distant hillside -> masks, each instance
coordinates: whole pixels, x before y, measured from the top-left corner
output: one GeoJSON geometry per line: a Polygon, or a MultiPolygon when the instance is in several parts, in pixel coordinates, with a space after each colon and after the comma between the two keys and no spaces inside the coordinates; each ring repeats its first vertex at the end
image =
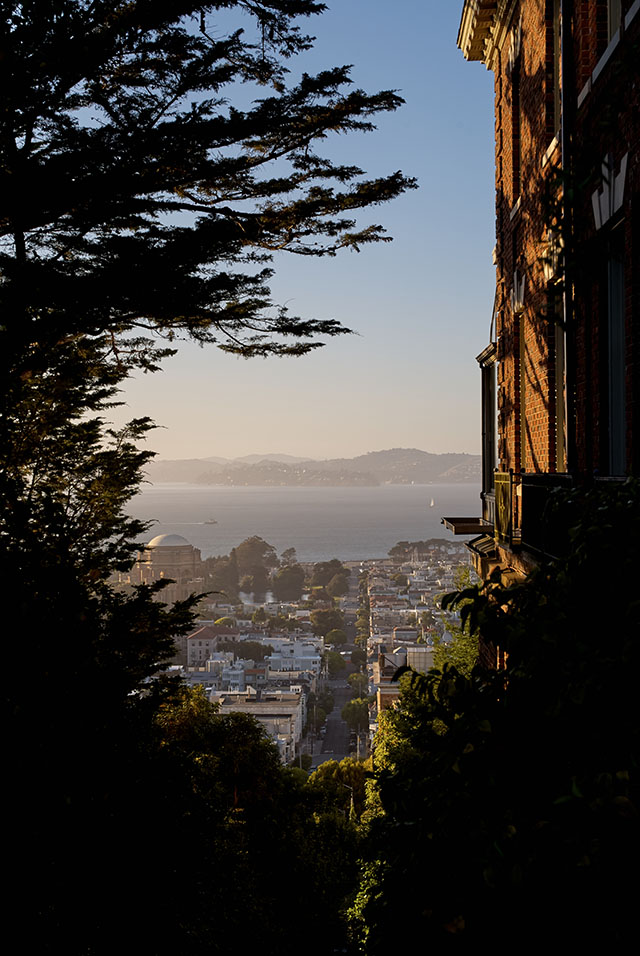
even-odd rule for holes
{"type": "Polygon", "coordinates": [[[196,481],[198,476],[205,471],[212,472],[217,469],[221,469],[225,466],[217,461],[201,459],[183,459],[178,460],[153,460],[147,464],[145,471],[147,478],[153,483],[170,483],[179,482],[192,483],[196,481]]]}
{"type": "Polygon", "coordinates": [[[372,452],[350,459],[339,459],[316,463],[320,466],[334,469],[355,470],[368,473],[375,477],[379,483],[430,483],[480,480],[481,456],[456,453],[434,454],[416,449],[403,449],[398,448],[377,452],[372,452]]]}
{"type": "Polygon", "coordinates": [[[272,453],[264,455],[254,454],[248,455],[233,459],[234,463],[239,463],[254,464],[266,461],[282,462],[294,464],[300,463],[306,461],[307,459],[299,457],[288,455],[281,453],[272,453]]]}
{"type": "Polygon", "coordinates": [[[154,483],[181,482],[223,485],[271,485],[338,486],[342,485],[373,486],[386,483],[399,484],[415,484],[479,482],[481,473],[481,456],[453,453],[437,455],[416,449],[392,449],[387,451],[372,452],[349,459],[305,460],[283,455],[249,456],[239,459],[227,460],[216,457],[202,459],[151,461],[147,467],[147,478],[154,483]]]}

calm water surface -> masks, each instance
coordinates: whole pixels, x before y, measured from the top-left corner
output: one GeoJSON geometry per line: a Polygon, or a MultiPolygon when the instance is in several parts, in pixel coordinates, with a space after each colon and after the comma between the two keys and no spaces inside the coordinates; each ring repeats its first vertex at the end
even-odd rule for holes
{"type": "Polygon", "coordinates": [[[437,485],[385,485],[371,488],[341,487],[221,487],[183,484],[160,484],[146,487],[131,501],[129,509],[132,516],[152,523],[146,541],[161,533],[179,533],[201,551],[203,557],[226,554],[248,536],[259,535],[281,552],[287,547],[295,547],[300,561],[318,561],[338,557],[343,560],[383,557],[398,540],[418,540],[436,537],[450,541],[467,539],[453,537],[440,523],[441,516],[476,516],[480,514],[479,484],[437,485]],[[203,524],[212,517],[218,524],[203,524]]]}

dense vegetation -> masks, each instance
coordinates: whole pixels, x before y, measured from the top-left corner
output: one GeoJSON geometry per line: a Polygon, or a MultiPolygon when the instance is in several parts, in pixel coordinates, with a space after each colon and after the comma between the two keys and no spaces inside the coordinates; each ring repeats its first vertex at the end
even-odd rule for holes
{"type": "MultiPolygon", "coordinates": [[[[4,4],[1,48],[0,233],[0,573],[14,621],[5,647],[8,761],[11,772],[7,811],[16,840],[4,857],[12,882],[4,896],[25,950],[99,956],[127,948],[147,954],[229,953],[240,939],[266,953],[296,952],[307,932],[329,949],[335,938],[335,895],[344,878],[342,823],[318,814],[300,779],[280,766],[274,748],[250,719],[220,717],[205,700],[158,676],[172,653],[174,637],[192,627],[191,601],[169,608],[154,600],[163,584],[117,593],[109,583],[112,573],[131,567],[144,527],[124,514],[150,455],[137,448],[152,424],[139,419],[116,433],[106,423],[120,384],[134,370],[154,371],[180,335],[245,356],[302,354],[346,330],[333,319],[301,319],[270,300],[271,253],[319,256],[387,239],[380,226],[356,224],[354,216],[414,185],[399,172],[371,180],[354,164],[334,164],[316,151],[327,135],[369,130],[377,113],[395,110],[402,101],[393,91],[368,94],[351,86],[344,66],[293,80],[284,63],[311,45],[297,19],[323,10],[314,0],[228,0],[161,4],[140,0],[18,0],[4,4]],[[295,885],[299,904],[288,908],[284,935],[282,887],[295,885]]],[[[211,583],[223,592],[246,579],[258,591],[271,553],[246,548],[211,565],[211,583]]]]}
{"type": "MultiPolygon", "coordinates": [[[[278,559],[275,548],[259,536],[253,536],[244,540],[227,555],[208,558],[204,563],[204,589],[225,602],[239,603],[240,591],[253,594],[256,599],[263,599],[267,590],[271,589],[277,601],[285,603],[300,601],[305,590],[311,592],[312,603],[332,603],[333,598],[342,596],[348,592],[350,572],[338,559],[313,564],[309,572],[297,562],[295,548],[287,548],[278,559]]],[[[342,616],[336,611],[329,620],[342,622],[342,616]]],[[[267,620],[267,616],[255,623],[265,623],[267,620]]]]}
{"type": "Polygon", "coordinates": [[[434,538],[425,540],[409,541],[403,540],[396,543],[388,552],[390,557],[400,560],[412,560],[413,556],[417,554],[418,560],[422,560],[431,553],[433,549],[439,549],[448,542],[442,539],[434,538]]]}
{"type": "Polygon", "coordinates": [[[508,652],[508,671],[482,671],[477,665],[468,677],[451,665],[425,676],[405,674],[401,706],[382,715],[374,757],[376,770],[361,887],[351,912],[362,953],[385,954],[398,938],[397,913],[405,914],[405,929],[438,951],[476,951],[478,944],[498,941],[501,946],[561,945],[565,947],[630,946],[636,935],[631,873],[639,852],[640,728],[636,686],[640,653],[640,603],[636,598],[635,538],[640,531],[640,492],[631,480],[616,489],[575,492],[557,502],[572,533],[567,557],[541,567],[527,579],[506,588],[498,578],[460,594],[465,621],[480,631],[481,639],[508,652]]]}
{"type": "MultiPolygon", "coordinates": [[[[244,355],[301,354],[344,329],[331,320],[301,320],[270,303],[268,260],[274,249],[319,256],[385,238],[377,226],[355,227],[353,212],[395,196],[411,185],[400,173],[368,182],[356,166],[334,165],[314,151],[329,133],[369,129],[373,115],[399,106],[397,95],[347,89],[349,70],[339,67],[288,85],[283,61],[310,44],[293,19],[323,9],[312,0],[238,0],[164,5],[143,0],[50,0],[4,4],[0,230],[0,572],[12,621],[5,647],[7,818],[14,841],[7,841],[5,901],[25,951],[107,956],[126,948],[146,954],[197,956],[254,948],[265,954],[297,953],[308,939],[321,954],[342,946],[349,905],[353,944],[361,953],[388,953],[408,928],[424,947],[477,949],[478,943],[621,947],[635,943],[633,874],[638,856],[638,626],[635,545],[640,529],[637,486],[572,498],[561,504],[575,529],[570,555],[509,589],[496,580],[467,598],[465,614],[484,639],[508,651],[509,672],[460,674],[451,664],[425,678],[407,676],[401,708],[382,717],[372,778],[344,762],[313,777],[280,766],[275,749],[254,722],[240,714],[222,718],[202,696],[160,676],[177,636],[192,626],[192,602],[166,607],[154,600],[162,583],[121,595],[108,584],[111,573],[129,568],[144,528],[123,513],[149,455],[137,450],[151,423],[137,420],[115,433],[104,424],[119,385],[133,368],[153,370],[179,333],[244,355]],[[215,17],[230,9],[257,24],[255,36],[221,28],[215,17]],[[262,97],[246,110],[230,104],[242,82],[262,97]]],[[[276,565],[269,546],[256,541],[210,567],[222,589],[245,580],[258,589],[276,565]]],[[[342,575],[336,570],[319,588],[338,593],[342,575]]],[[[341,629],[330,607],[316,628],[341,629]]],[[[368,633],[364,597],[357,632],[368,633]]]]}

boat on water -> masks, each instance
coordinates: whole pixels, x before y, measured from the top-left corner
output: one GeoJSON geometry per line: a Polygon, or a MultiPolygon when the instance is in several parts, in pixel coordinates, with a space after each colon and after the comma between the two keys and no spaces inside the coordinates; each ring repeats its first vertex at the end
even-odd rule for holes
{"type": "Polygon", "coordinates": [[[203,522],[203,524],[208,525],[214,525],[218,524],[218,521],[214,518],[209,518],[203,522]]]}
{"type": "Polygon", "coordinates": [[[433,498],[431,498],[430,505],[430,507],[434,507],[435,503],[433,498]]]}

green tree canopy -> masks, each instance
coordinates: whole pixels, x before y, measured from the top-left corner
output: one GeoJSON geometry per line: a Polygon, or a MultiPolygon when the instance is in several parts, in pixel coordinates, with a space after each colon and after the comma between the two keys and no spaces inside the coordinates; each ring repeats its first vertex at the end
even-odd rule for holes
{"type": "Polygon", "coordinates": [[[339,761],[331,760],[323,762],[309,777],[308,786],[321,801],[325,812],[332,810],[339,812],[346,816],[350,816],[352,804],[356,818],[360,817],[364,809],[365,791],[365,780],[368,767],[366,762],[347,757],[339,761]]]}
{"type": "Polygon", "coordinates": [[[235,557],[225,556],[207,558],[204,563],[205,589],[210,592],[214,592],[212,596],[226,598],[232,601],[237,599],[239,584],[238,569],[235,557]]]}
{"type": "MultiPolygon", "coordinates": [[[[478,634],[469,618],[465,617],[462,627],[450,621],[444,624],[451,637],[447,643],[438,635],[434,634],[434,646],[433,663],[441,671],[446,663],[453,665],[457,671],[465,676],[470,676],[478,659],[478,634]]],[[[459,565],[456,569],[454,581],[457,591],[444,600],[445,605],[454,601],[459,610],[471,605],[478,592],[475,586],[478,579],[474,571],[467,565],[459,565]]],[[[423,612],[420,619],[423,627],[431,625],[433,616],[430,612],[423,612]]]]}
{"type": "Polygon", "coordinates": [[[370,635],[370,615],[369,610],[358,610],[356,617],[356,630],[357,634],[360,639],[367,639],[370,635]]]}
{"type": "Polygon", "coordinates": [[[294,547],[290,547],[282,551],[281,558],[281,566],[285,567],[297,564],[297,559],[296,550],[294,547]]]}
{"type": "Polygon", "coordinates": [[[366,674],[353,673],[348,678],[348,682],[351,686],[357,697],[361,697],[366,693],[368,686],[368,680],[366,674]]]}
{"type": "Polygon", "coordinates": [[[346,663],[343,657],[338,652],[332,651],[327,651],[324,656],[325,662],[326,660],[330,678],[335,678],[340,672],[346,669],[346,663]]]}
{"type": "Polygon", "coordinates": [[[347,634],[343,629],[337,628],[332,628],[325,636],[325,640],[327,644],[340,645],[347,643],[347,634]]]}
{"type": "Polygon", "coordinates": [[[636,599],[637,564],[634,543],[640,530],[640,488],[631,480],[617,487],[574,492],[557,498],[564,525],[570,529],[566,558],[541,564],[529,577],[505,587],[497,574],[480,589],[468,589],[455,598],[471,628],[478,628],[486,651],[499,647],[508,654],[507,672],[477,668],[468,677],[450,665],[426,676],[406,674],[399,706],[380,715],[382,735],[375,748],[378,792],[384,814],[372,822],[369,866],[353,913],[362,933],[363,953],[384,954],[398,932],[394,914],[399,905],[412,914],[412,927],[425,947],[469,949],[493,937],[498,925],[502,945],[543,944],[552,937],[563,946],[630,945],[636,936],[632,887],[627,878],[640,849],[636,812],[640,798],[640,730],[636,687],[640,653],[640,605],[636,599]],[[424,908],[423,886],[429,886],[429,906],[424,908]]]}
{"type": "Polygon", "coordinates": [[[406,575],[397,573],[397,574],[392,575],[392,579],[398,586],[402,588],[406,588],[409,584],[409,580],[406,575]]]}
{"type": "Polygon", "coordinates": [[[435,634],[433,640],[434,646],[433,665],[441,671],[447,663],[454,666],[459,673],[469,677],[478,659],[478,636],[476,632],[469,633],[469,627],[462,628],[449,622],[446,626],[450,636],[450,641],[444,641],[439,635],[435,634]]]}
{"type": "Polygon", "coordinates": [[[348,579],[350,575],[350,571],[336,558],[323,562],[319,562],[315,564],[311,580],[311,586],[326,586],[336,576],[341,576],[348,579]]]}
{"type": "Polygon", "coordinates": [[[344,616],[342,612],[336,609],[319,609],[311,611],[310,618],[314,634],[324,637],[331,629],[342,629],[344,624],[344,616]]]}
{"type": "Polygon", "coordinates": [[[372,129],[371,116],[398,108],[401,98],[389,91],[371,95],[349,87],[348,68],[330,69],[288,85],[284,60],[309,48],[312,40],[299,29],[295,19],[322,11],[314,0],[240,0],[203,3],[183,2],[168,9],[145,1],[52,0],[46,4],[8,3],[2,65],[5,96],[2,166],[3,198],[0,308],[5,316],[7,340],[21,353],[31,342],[43,347],[75,335],[117,335],[118,358],[124,362],[141,330],[184,331],[196,339],[246,354],[301,352],[313,347],[312,336],[345,331],[333,320],[302,320],[270,305],[267,262],[275,249],[306,255],[330,254],[386,238],[378,226],[356,229],[353,212],[394,197],[413,184],[399,173],[367,182],[358,166],[332,163],[316,153],[313,146],[329,134],[372,129]],[[243,109],[234,95],[240,83],[248,84],[261,97],[243,109]],[[238,19],[228,31],[221,27],[220,12],[232,7],[238,19]]]}
{"type": "Polygon", "coordinates": [[[348,578],[342,574],[335,574],[326,586],[327,594],[332,598],[344,596],[349,590],[348,578]]]}
{"type": "Polygon", "coordinates": [[[398,560],[407,560],[411,558],[415,551],[420,558],[435,548],[439,548],[446,543],[445,539],[432,539],[413,541],[401,541],[396,543],[388,552],[389,556],[398,560]]]}
{"type": "MultiPolygon", "coordinates": [[[[284,61],[310,46],[296,19],[323,10],[314,0],[227,0],[162,4],[141,0],[49,0],[4,3],[0,69],[3,108],[0,117],[0,573],[18,620],[29,622],[29,654],[41,664],[42,689],[30,694],[17,679],[8,685],[9,763],[17,769],[7,812],[21,838],[20,852],[6,861],[16,891],[9,905],[30,950],[106,956],[122,947],[122,926],[132,951],[225,954],[250,924],[259,927],[261,951],[280,954],[297,946],[308,925],[292,920],[282,935],[278,901],[264,887],[285,885],[294,873],[303,893],[298,910],[330,946],[317,911],[323,888],[297,837],[306,830],[320,844],[291,778],[283,777],[275,750],[255,724],[241,715],[219,720],[207,704],[158,676],[174,651],[173,638],[192,629],[192,600],[167,609],[161,602],[163,583],[119,592],[108,582],[113,572],[129,573],[144,526],[126,516],[126,503],[139,487],[148,453],[137,450],[151,423],[140,419],[115,432],[105,424],[121,383],[133,369],[154,370],[180,335],[244,355],[301,354],[345,330],[333,319],[301,319],[273,304],[268,286],[274,251],[318,256],[388,238],[377,225],[355,226],[354,214],[413,185],[399,173],[368,181],[357,165],[327,161],[315,148],[327,135],[372,129],[372,118],[401,104],[398,95],[350,89],[347,67],[289,80],[284,61]]],[[[9,673],[21,673],[24,648],[11,641],[6,660],[9,673]]],[[[214,566],[228,592],[238,580],[233,554],[226,568],[214,566]]],[[[257,565],[262,576],[275,564],[267,545],[257,565]]]]}
{"type": "Polygon", "coordinates": [[[268,616],[267,625],[269,631],[276,630],[280,630],[293,631],[300,627],[299,622],[295,617],[290,616],[285,613],[280,613],[268,616]]]}
{"type": "Polygon", "coordinates": [[[317,694],[311,691],[308,701],[308,708],[309,722],[316,730],[323,724],[326,717],[334,708],[334,696],[330,690],[325,690],[317,694]]]}
{"type": "Polygon", "coordinates": [[[296,601],[301,598],[303,590],[305,578],[305,573],[303,568],[298,564],[291,564],[283,567],[274,574],[272,578],[271,587],[278,601],[296,601]]]}
{"type": "Polygon", "coordinates": [[[255,535],[246,539],[232,551],[240,574],[253,574],[256,568],[266,570],[276,567],[278,562],[275,548],[260,537],[255,535]]]}
{"type": "Polygon", "coordinates": [[[322,605],[328,605],[333,606],[333,601],[332,599],[323,586],[314,586],[310,588],[309,603],[311,606],[322,605]]]}
{"type": "MultiPolygon", "coordinates": [[[[168,774],[167,792],[163,794],[159,767],[155,784],[165,809],[174,814],[173,832],[176,837],[167,853],[176,870],[165,893],[168,921],[158,918],[158,926],[149,928],[157,952],[204,953],[223,954],[233,950],[240,936],[271,955],[294,953],[301,932],[312,928],[325,949],[338,930],[338,898],[330,902],[332,891],[323,885],[328,871],[345,863],[345,852],[329,828],[319,830],[312,814],[314,800],[306,795],[306,779],[282,767],[274,746],[258,723],[241,712],[221,717],[200,691],[191,691],[163,704],[156,716],[156,746],[168,774]],[[297,941],[284,940],[277,900],[287,873],[296,872],[303,883],[299,890],[303,911],[291,918],[297,941]],[[184,867],[184,841],[195,841],[200,851],[184,867]],[[318,844],[325,842],[323,856],[316,856],[318,844]],[[225,873],[224,886],[220,885],[220,871],[225,873]]],[[[132,897],[129,908],[135,912],[143,886],[132,897]]],[[[158,800],[144,794],[153,810],[158,800]]],[[[135,926],[144,920],[144,913],[139,913],[135,926]]]]}
{"type": "Polygon", "coordinates": [[[342,717],[352,730],[361,732],[369,728],[369,708],[368,701],[363,698],[356,698],[347,702],[342,709],[341,714],[342,717]]]}

